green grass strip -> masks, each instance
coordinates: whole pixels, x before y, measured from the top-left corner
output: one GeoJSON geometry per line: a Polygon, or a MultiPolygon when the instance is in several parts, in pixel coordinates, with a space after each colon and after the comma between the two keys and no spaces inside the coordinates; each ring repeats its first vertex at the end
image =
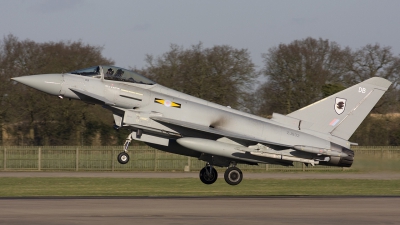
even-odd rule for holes
{"type": "Polygon", "coordinates": [[[147,178],[48,178],[0,178],[0,197],[23,197],[46,196],[298,196],[306,195],[315,196],[321,195],[326,196],[366,196],[370,195],[389,196],[400,196],[400,180],[373,180],[325,179],[312,180],[308,179],[264,179],[260,180],[254,179],[247,179],[237,186],[231,186],[225,183],[224,179],[218,179],[216,183],[212,185],[204,185],[200,180],[192,178],[169,179],[147,178]]]}

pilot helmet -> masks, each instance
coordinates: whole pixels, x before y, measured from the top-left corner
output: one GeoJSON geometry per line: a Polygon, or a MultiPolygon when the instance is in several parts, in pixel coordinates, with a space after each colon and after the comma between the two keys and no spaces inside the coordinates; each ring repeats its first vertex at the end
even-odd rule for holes
{"type": "Polygon", "coordinates": [[[113,74],[114,72],[112,68],[109,68],[107,72],[107,74],[113,74]]]}
{"type": "Polygon", "coordinates": [[[122,69],[118,69],[117,72],[117,74],[123,74],[124,73],[122,69]]]}

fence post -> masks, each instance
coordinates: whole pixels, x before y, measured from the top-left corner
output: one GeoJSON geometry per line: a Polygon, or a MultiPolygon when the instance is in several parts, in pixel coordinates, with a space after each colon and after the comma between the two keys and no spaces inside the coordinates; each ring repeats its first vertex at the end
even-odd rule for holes
{"type": "Polygon", "coordinates": [[[4,148],[4,152],[3,155],[4,153],[3,158],[4,159],[3,166],[4,168],[2,169],[6,170],[7,166],[6,168],[6,163],[7,159],[6,161],[7,154],[6,153],[7,150],[8,149],[4,148]]]}
{"type": "Polygon", "coordinates": [[[157,151],[155,148],[154,153],[154,171],[157,171],[157,151]]]}
{"type": "Polygon", "coordinates": [[[269,164],[265,164],[266,166],[265,170],[268,171],[269,169],[269,164]]]}
{"type": "Polygon", "coordinates": [[[305,165],[306,164],[302,163],[302,170],[304,173],[305,169],[305,165]]]}
{"type": "Polygon", "coordinates": [[[114,165],[115,160],[113,160],[114,154],[115,156],[115,152],[114,148],[112,148],[111,157],[111,161],[112,169],[111,167],[112,172],[114,172],[115,164],[114,165]]]}
{"type": "Polygon", "coordinates": [[[38,171],[41,171],[41,147],[39,147],[38,152],[38,171]]]}
{"type": "Polygon", "coordinates": [[[192,171],[191,170],[191,158],[192,157],[188,156],[188,172],[192,171]]]}
{"type": "Polygon", "coordinates": [[[76,168],[75,168],[77,172],[79,169],[79,147],[77,147],[76,150],[76,168]]]}

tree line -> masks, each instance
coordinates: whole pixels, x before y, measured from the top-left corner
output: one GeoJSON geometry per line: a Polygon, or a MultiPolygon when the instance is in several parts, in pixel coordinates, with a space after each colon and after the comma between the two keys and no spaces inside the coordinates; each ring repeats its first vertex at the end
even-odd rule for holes
{"type": "MultiPolygon", "coordinates": [[[[395,55],[389,46],[382,47],[378,44],[369,44],[357,50],[342,46],[326,39],[315,39],[311,37],[270,48],[263,56],[263,67],[259,70],[251,59],[248,49],[237,49],[227,45],[217,45],[206,49],[201,42],[186,48],[172,43],[168,52],[156,56],[150,55],[145,56],[146,65],[142,68],[131,68],[162,85],[206,100],[268,118],[273,112],[287,114],[371,77],[377,76],[389,79],[393,84],[350,140],[365,145],[400,145],[399,108],[400,57],[395,55]]],[[[112,129],[113,121],[111,113],[99,106],[89,105],[80,101],[61,100],[56,97],[48,95],[14,82],[10,78],[24,75],[66,72],[101,64],[113,65],[115,61],[102,55],[102,47],[85,44],[80,41],[67,41],[39,43],[29,40],[20,40],[12,35],[7,35],[0,43],[0,111],[1,145],[121,145],[129,131],[125,130],[116,131],[112,129]]]]}

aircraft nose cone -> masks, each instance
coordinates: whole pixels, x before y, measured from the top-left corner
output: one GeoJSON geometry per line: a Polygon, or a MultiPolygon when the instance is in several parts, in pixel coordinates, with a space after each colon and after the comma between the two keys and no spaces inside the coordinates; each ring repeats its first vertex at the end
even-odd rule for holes
{"type": "Polygon", "coordinates": [[[25,76],[13,78],[11,79],[41,91],[54,95],[59,95],[61,88],[61,83],[63,82],[63,78],[61,74],[44,74],[40,75],[37,75],[25,76]]]}

